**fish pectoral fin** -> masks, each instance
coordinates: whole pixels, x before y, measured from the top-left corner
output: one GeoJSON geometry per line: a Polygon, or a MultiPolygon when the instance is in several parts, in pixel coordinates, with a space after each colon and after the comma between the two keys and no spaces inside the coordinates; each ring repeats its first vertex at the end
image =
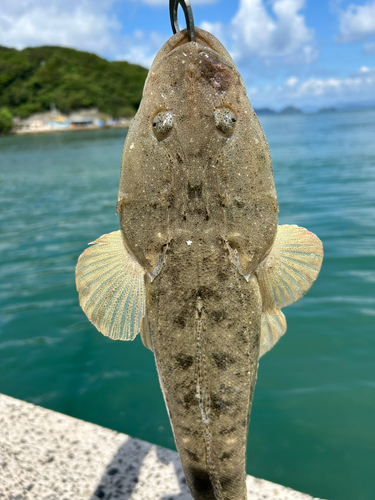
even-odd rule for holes
{"type": "Polygon", "coordinates": [[[323,248],[322,243],[317,236],[304,228],[293,225],[283,225],[278,227],[276,238],[270,252],[257,268],[255,272],[259,285],[262,299],[262,319],[260,349],[260,356],[273,347],[286,330],[286,320],[280,309],[296,302],[308,291],[319,274],[323,257],[323,248]]]}
{"type": "Polygon", "coordinates": [[[271,251],[256,269],[255,273],[259,283],[263,306],[263,312],[272,311],[292,304],[300,299],[310,288],[317,277],[321,267],[323,255],[323,248],[322,243],[317,236],[304,228],[293,225],[283,225],[278,227],[276,238],[271,251]]]}
{"type": "Polygon", "coordinates": [[[278,309],[267,313],[262,313],[261,320],[261,328],[260,347],[259,358],[267,352],[277,343],[280,338],[286,331],[287,326],[285,317],[281,310],[278,309]]]}
{"type": "Polygon", "coordinates": [[[76,268],[76,285],[79,296],[79,303],[88,318],[102,334],[116,340],[133,340],[140,331],[142,322],[145,315],[145,301],[144,278],[145,271],[125,247],[120,230],[102,236],[91,244],[80,256],[76,268]]]}

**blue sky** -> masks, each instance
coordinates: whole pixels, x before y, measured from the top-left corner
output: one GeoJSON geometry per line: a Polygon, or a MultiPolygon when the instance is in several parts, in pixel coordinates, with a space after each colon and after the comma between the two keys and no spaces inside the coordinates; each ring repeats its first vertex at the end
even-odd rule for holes
{"type": "MultiPolygon", "coordinates": [[[[278,109],[290,104],[310,110],[325,106],[375,104],[375,0],[191,0],[196,25],[205,28],[217,36],[231,53],[245,81],[253,107],[272,107],[278,109]]],[[[0,0],[0,45],[19,48],[41,45],[61,45],[94,52],[111,60],[127,60],[149,67],[155,54],[171,35],[167,0],[38,0],[0,0]]],[[[180,9],[179,16],[183,25],[183,15],[180,9]]]]}

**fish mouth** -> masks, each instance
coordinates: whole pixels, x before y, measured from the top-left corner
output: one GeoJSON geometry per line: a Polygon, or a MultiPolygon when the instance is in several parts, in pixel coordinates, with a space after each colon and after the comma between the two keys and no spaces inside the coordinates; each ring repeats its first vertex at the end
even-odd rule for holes
{"type": "Polygon", "coordinates": [[[165,55],[169,54],[171,52],[177,48],[183,45],[191,43],[195,43],[203,47],[208,48],[216,52],[222,56],[226,58],[231,58],[229,54],[222,44],[210,33],[195,26],[196,42],[190,42],[188,34],[186,29],[182,30],[171,37],[167,44],[165,55]]]}
{"type": "Polygon", "coordinates": [[[157,54],[150,69],[150,74],[156,71],[159,66],[165,64],[167,59],[174,53],[190,48],[191,55],[201,51],[206,51],[226,65],[234,69],[235,65],[234,62],[230,55],[220,41],[210,33],[195,26],[196,42],[191,42],[186,29],[183,30],[173,35],[164,45],[157,54]]]}

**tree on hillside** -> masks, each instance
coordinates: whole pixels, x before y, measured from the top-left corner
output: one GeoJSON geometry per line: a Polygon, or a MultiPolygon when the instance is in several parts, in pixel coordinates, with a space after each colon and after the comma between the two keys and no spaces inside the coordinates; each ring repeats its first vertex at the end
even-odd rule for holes
{"type": "Polygon", "coordinates": [[[11,131],[12,127],[12,114],[7,108],[3,107],[1,108],[0,109],[0,133],[8,133],[11,131]]]}

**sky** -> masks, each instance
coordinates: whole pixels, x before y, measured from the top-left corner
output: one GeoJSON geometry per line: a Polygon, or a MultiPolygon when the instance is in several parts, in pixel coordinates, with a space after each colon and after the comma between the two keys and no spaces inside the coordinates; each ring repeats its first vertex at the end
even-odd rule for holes
{"type": "MultiPolygon", "coordinates": [[[[375,105],[375,0],[191,0],[196,26],[206,29],[218,37],[231,54],[245,82],[252,105],[256,108],[269,107],[278,110],[290,104],[308,111],[324,107],[338,107],[375,105]]],[[[0,0],[0,45],[21,49],[28,46],[57,45],[93,52],[110,60],[125,60],[148,67],[161,46],[172,34],[169,18],[168,0],[47,0],[0,0]]],[[[179,12],[180,27],[184,27],[184,16],[180,7],[179,12]]]]}

